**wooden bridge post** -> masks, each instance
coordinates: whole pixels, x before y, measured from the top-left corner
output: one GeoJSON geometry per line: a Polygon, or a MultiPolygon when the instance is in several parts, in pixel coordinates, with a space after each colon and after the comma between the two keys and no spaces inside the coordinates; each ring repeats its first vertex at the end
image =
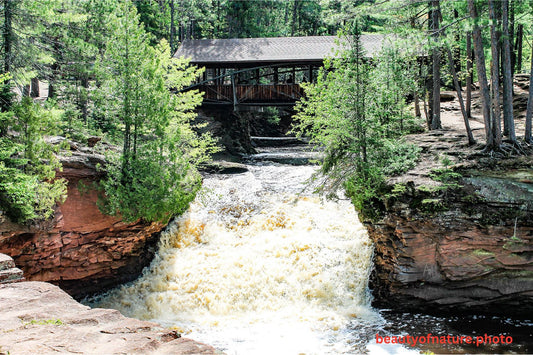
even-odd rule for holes
{"type": "Polygon", "coordinates": [[[233,105],[234,111],[236,111],[237,101],[236,89],[235,80],[235,74],[232,74],[231,77],[232,88],[233,96],[233,105]]]}

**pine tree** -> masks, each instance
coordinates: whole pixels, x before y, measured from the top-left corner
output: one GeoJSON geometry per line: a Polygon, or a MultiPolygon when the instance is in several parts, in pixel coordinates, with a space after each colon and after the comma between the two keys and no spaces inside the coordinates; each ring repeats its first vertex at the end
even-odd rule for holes
{"type": "Polygon", "coordinates": [[[361,211],[380,187],[385,176],[398,173],[412,164],[417,155],[417,149],[398,140],[405,115],[405,97],[412,92],[416,78],[409,74],[409,68],[400,66],[399,51],[384,51],[383,57],[372,59],[376,65],[372,65],[364,52],[358,27],[354,26],[342,40],[345,44],[345,49],[338,58],[327,61],[325,66],[319,73],[316,84],[305,84],[306,97],[296,105],[296,124],[295,131],[301,135],[308,135],[313,142],[323,147],[325,155],[320,170],[326,178],[319,191],[334,195],[339,188],[343,187],[352,200],[356,208],[361,211]],[[402,83],[397,80],[412,80],[411,84],[402,83]]]}
{"type": "Polygon", "coordinates": [[[207,158],[206,153],[212,149],[212,140],[207,136],[199,139],[188,124],[193,115],[192,111],[202,100],[198,92],[191,91],[177,95],[171,93],[170,88],[177,92],[194,80],[201,71],[193,67],[186,67],[186,62],[171,58],[169,45],[165,40],[156,48],[150,47],[148,36],[141,26],[136,9],[127,2],[122,2],[110,17],[110,27],[113,35],[108,44],[101,60],[97,61],[97,72],[101,85],[100,89],[105,95],[105,113],[120,129],[119,139],[123,142],[121,156],[109,155],[110,162],[106,168],[108,178],[102,183],[108,197],[103,208],[109,214],[120,214],[127,222],[142,218],[149,221],[166,221],[173,216],[184,212],[200,186],[200,177],[195,167],[207,158]]]}

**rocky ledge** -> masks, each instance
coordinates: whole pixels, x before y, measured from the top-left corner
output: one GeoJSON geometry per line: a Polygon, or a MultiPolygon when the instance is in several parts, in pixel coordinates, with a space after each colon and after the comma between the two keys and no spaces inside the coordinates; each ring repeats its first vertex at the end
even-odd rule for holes
{"type": "Polygon", "coordinates": [[[20,282],[0,285],[0,313],[2,317],[0,324],[0,354],[39,354],[62,353],[105,354],[141,353],[146,354],[218,354],[214,348],[180,336],[176,331],[163,328],[157,324],[124,317],[117,310],[94,309],[81,305],[58,287],[44,282],[20,282]]]}
{"type": "MultiPolygon", "coordinates": [[[[375,245],[374,268],[370,282],[375,306],[405,311],[428,313],[479,313],[513,315],[519,317],[530,317],[533,312],[533,160],[532,155],[511,159],[496,159],[477,156],[463,160],[451,149],[445,148],[455,165],[445,168],[429,169],[420,166],[402,177],[389,181],[388,190],[361,216],[375,245]]],[[[451,139],[449,145],[459,145],[451,139]]],[[[438,139],[445,140],[442,135],[438,139]]]]}
{"type": "Polygon", "coordinates": [[[12,258],[7,255],[0,253],[0,284],[5,284],[9,283],[18,282],[24,280],[22,270],[16,267],[12,258]]]}
{"type": "Polygon", "coordinates": [[[82,297],[88,294],[99,292],[125,282],[133,280],[139,276],[143,268],[149,264],[154,255],[160,230],[165,226],[158,223],[144,223],[140,221],[133,223],[123,223],[120,218],[103,215],[97,207],[98,192],[92,184],[102,178],[95,165],[104,163],[102,155],[95,153],[91,148],[81,148],[71,145],[72,154],[62,158],[63,170],[57,175],[68,180],[68,195],[66,201],[57,208],[53,220],[38,225],[28,226],[16,225],[0,217],[0,252],[10,255],[24,272],[24,276],[27,280],[52,282],[76,297],[82,297]]]}

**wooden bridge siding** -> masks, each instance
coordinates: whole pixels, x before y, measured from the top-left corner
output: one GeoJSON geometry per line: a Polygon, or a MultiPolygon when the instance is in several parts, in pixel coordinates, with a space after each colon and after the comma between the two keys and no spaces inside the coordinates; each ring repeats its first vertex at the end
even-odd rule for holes
{"type": "MultiPolygon", "coordinates": [[[[293,102],[301,98],[304,94],[304,90],[297,84],[282,84],[270,85],[235,85],[236,97],[238,103],[255,102],[268,102],[277,103],[293,102]]],[[[233,102],[233,85],[202,85],[196,88],[205,93],[204,98],[205,100],[214,101],[220,101],[233,102]]]]}

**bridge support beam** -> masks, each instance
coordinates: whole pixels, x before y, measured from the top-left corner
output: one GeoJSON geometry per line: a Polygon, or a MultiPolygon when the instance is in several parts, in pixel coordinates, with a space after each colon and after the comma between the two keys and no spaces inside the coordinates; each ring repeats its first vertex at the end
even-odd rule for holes
{"type": "Polygon", "coordinates": [[[235,82],[235,74],[232,74],[231,77],[232,88],[233,98],[233,107],[234,111],[236,111],[237,103],[237,98],[235,82]]]}

